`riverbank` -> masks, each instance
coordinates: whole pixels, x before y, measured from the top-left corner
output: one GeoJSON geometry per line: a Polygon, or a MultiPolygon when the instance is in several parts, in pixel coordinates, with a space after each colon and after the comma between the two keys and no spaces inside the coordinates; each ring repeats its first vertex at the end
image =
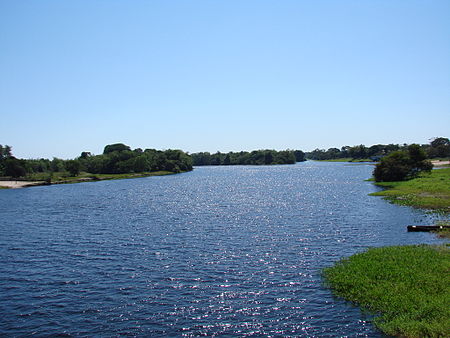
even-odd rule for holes
{"type": "Polygon", "coordinates": [[[122,174],[93,174],[84,172],[77,176],[68,177],[63,173],[54,173],[51,177],[47,174],[36,174],[29,180],[8,180],[0,181],[0,189],[12,189],[36,186],[58,184],[65,184],[100,181],[105,180],[109,180],[126,179],[168,175],[177,174],[169,171],[157,171],[155,172],[134,173],[122,174]]]}
{"type": "Polygon", "coordinates": [[[39,181],[17,181],[9,180],[7,181],[0,181],[0,189],[14,189],[27,187],[34,186],[42,185],[46,183],[47,182],[39,181]]]}
{"type": "Polygon", "coordinates": [[[335,294],[348,300],[374,313],[378,314],[374,320],[375,325],[386,334],[395,336],[418,337],[442,337],[447,335],[450,330],[450,277],[448,273],[450,266],[450,246],[436,246],[420,245],[418,246],[401,246],[374,248],[342,260],[332,267],[325,269],[323,273],[326,282],[331,288],[335,294]]]}
{"type": "Polygon", "coordinates": [[[450,212],[450,168],[444,168],[442,169],[434,170],[429,173],[423,173],[417,178],[411,180],[398,182],[382,182],[374,183],[378,186],[385,188],[384,190],[370,194],[373,196],[382,196],[392,202],[397,204],[410,206],[418,208],[441,211],[446,213],[450,212]]]}
{"type": "Polygon", "coordinates": [[[335,158],[337,159],[319,160],[315,160],[313,161],[326,162],[350,162],[355,163],[370,162],[374,162],[374,161],[368,158],[363,159],[347,158],[335,158]]]}
{"type": "Polygon", "coordinates": [[[450,167],[450,160],[433,160],[431,161],[434,167],[450,167]]]}
{"type": "MultiPolygon", "coordinates": [[[[375,314],[374,324],[386,334],[395,336],[416,337],[428,336],[432,337],[445,336],[450,330],[450,276],[448,272],[450,268],[450,248],[448,244],[444,246],[399,246],[374,248],[342,260],[331,267],[324,269],[323,274],[325,281],[335,294],[375,314]]],[[[409,181],[375,183],[387,189],[370,195],[383,196],[394,203],[418,208],[436,210],[446,213],[450,212],[450,168],[431,171],[409,181]]],[[[449,237],[449,231],[438,232],[439,237],[449,237]]],[[[442,224],[448,225],[448,221],[442,221],[442,224]]]]}

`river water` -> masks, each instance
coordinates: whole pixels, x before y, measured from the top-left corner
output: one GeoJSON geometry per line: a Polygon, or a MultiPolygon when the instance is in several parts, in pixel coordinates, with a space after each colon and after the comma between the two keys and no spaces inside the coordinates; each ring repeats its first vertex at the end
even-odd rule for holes
{"type": "Polygon", "coordinates": [[[400,207],[368,194],[379,189],[364,180],[370,177],[373,166],[340,163],[305,162],[297,165],[200,167],[189,173],[169,176],[65,185],[59,185],[0,191],[0,335],[17,336],[37,335],[100,336],[135,335],[143,336],[254,335],[322,337],[333,336],[381,336],[364,313],[349,303],[334,297],[322,283],[321,269],[344,257],[374,246],[441,242],[434,235],[423,233],[406,233],[406,225],[429,224],[434,216],[406,207],[400,207]]]}

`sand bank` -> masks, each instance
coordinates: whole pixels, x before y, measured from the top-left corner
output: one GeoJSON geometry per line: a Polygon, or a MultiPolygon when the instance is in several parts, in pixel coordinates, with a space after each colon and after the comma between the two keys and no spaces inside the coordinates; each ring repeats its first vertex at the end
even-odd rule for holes
{"type": "Polygon", "coordinates": [[[434,167],[450,166],[450,160],[443,161],[439,161],[433,160],[435,161],[431,161],[434,167]]]}
{"type": "Polygon", "coordinates": [[[0,187],[15,189],[16,188],[21,188],[25,187],[41,185],[45,184],[45,182],[43,181],[0,181],[0,187]]]}

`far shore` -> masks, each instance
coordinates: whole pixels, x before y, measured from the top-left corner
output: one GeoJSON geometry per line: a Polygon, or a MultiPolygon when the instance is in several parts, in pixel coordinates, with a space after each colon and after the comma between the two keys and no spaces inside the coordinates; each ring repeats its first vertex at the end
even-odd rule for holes
{"type": "Polygon", "coordinates": [[[83,173],[76,177],[66,177],[64,178],[58,177],[50,182],[46,181],[38,180],[29,181],[23,180],[0,180],[0,189],[13,189],[30,187],[35,186],[49,185],[60,184],[66,184],[88,182],[92,182],[106,180],[111,180],[126,179],[147,177],[154,176],[162,176],[166,175],[177,174],[175,172],[163,171],[159,171],[155,172],[136,173],[122,174],[95,174],[83,173]]]}

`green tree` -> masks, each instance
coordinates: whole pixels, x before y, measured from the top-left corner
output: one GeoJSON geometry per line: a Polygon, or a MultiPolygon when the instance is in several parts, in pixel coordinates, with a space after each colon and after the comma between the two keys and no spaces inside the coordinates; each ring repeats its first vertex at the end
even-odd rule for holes
{"type": "Polygon", "coordinates": [[[423,149],[418,144],[415,144],[408,146],[407,151],[399,150],[400,151],[395,151],[384,157],[381,160],[376,166],[373,173],[374,177],[377,182],[388,181],[401,181],[413,178],[417,176],[421,172],[431,171],[432,165],[430,161],[426,160],[426,155],[423,149]]]}
{"type": "Polygon", "coordinates": [[[17,178],[22,177],[26,175],[25,162],[24,160],[19,160],[13,157],[12,157],[5,159],[4,167],[5,165],[4,171],[6,176],[10,176],[14,178],[17,178]]]}
{"type": "Polygon", "coordinates": [[[64,165],[64,161],[62,159],[54,158],[53,159],[51,162],[51,171],[56,172],[64,171],[65,167],[64,165]]]}
{"type": "Polygon", "coordinates": [[[130,151],[131,150],[130,147],[124,144],[120,143],[115,143],[117,144],[113,144],[107,145],[105,146],[103,154],[108,154],[112,152],[130,151]]]}
{"type": "Polygon", "coordinates": [[[269,165],[267,164],[272,164],[274,159],[273,155],[271,151],[266,151],[264,157],[264,164],[269,165]]]}
{"type": "Polygon", "coordinates": [[[296,157],[296,162],[301,162],[305,161],[305,153],[303,151],[299,150],[295,150],[294,153],[295,159],[296,157]]]}
{"type": "Polygon", "coordinates": [[[148,171],[150,166],[147,157],[144,155],[142,155],[135,158],[134,161],[133,171],[138,173],[139,172],[143,172],[148,171]]]}
{"type": "Polygon", "coordinates": [[[89,152],[82,152],[80,156],[80,159],[87,159],[87,158],[92,156],[93,155],[89,152]]]}
{"type": "Polygon", "coordinates": [[[65,167],[68,172],[72,175],[70,176],[75,176],[79,175],[81,166],[80,162],[77,160],[69,160],[65,162],[65,167]]]}
{"type": "Polygon", "coordinates": [[[0,160],[1,160],[12,157],[12,147],[7,145],[3,146],[0,143],[0,160]]]}
{"type": "Polygon", "coordinates": [[[441,137],[437,137],[432,140],[430,144],[430,147],[428,151],[429,157],[432,158],[440,157],[441,158],[450,157],[450,140],[447,138],[441,137]]]}

